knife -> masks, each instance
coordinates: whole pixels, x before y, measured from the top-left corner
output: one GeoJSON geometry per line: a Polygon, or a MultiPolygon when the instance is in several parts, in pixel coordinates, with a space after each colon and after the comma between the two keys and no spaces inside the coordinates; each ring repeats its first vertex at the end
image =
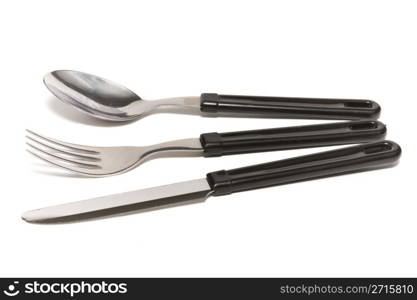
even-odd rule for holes
{"type": "Polygon", "coordinates": [[[33,223],[56,223],[80,221],[149,210],[204,201],[211,196],[220,196],[243,191],[308,180],[392,166],[396,164],[401,154],[401,147],[390,140],[348,147],[261,164],[230,170],[224,170],[208,173],[204,178],[107,196],[38,209],[26,212],[22,216],[23,220],[33,223]]]}

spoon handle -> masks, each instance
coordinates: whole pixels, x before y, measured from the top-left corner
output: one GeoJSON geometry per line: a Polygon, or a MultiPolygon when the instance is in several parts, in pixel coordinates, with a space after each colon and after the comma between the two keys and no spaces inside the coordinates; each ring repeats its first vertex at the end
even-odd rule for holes
{"type": "Polygon", "coordinates": [[[238,114],[273,117],[280,118],[305,119],[333,119],[346,120],[369,119],[378,119],[381,108],[376,102],[369,100],[314,98],[278,97],[249,96],[229,95],[222,95],[211,93],[203,93],[200,98],[200,108],[202,112],[216,114],[214,113],[227,114],[238,114]]]}
{"type": "Polygon", "coordinates": [[[378,121],[351,121],[349,122],[344,122],[313,125],[288,127],[245,131],[222,133],[205,133],[200,136],[200,140],[206,157],[236,154],[305,148],[359,143],[372,142],[382,140],[386,133],[386,126],[382,123],[378,121]]]}

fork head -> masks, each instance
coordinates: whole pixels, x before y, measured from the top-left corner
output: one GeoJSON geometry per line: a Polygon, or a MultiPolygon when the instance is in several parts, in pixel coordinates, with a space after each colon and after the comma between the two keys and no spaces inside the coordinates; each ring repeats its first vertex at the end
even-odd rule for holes
{"type": "Polygon", "coordinates": [[[81,145],[64,142],[58,140],[43,136],[27,129],[26,142],[28,146],[27,151],[40,159],[59,167],[88,176],[97,177],[101,177],[114,175],[124,173],[137,166],[141,161],[146,147],[100,147],[81,145]]]}

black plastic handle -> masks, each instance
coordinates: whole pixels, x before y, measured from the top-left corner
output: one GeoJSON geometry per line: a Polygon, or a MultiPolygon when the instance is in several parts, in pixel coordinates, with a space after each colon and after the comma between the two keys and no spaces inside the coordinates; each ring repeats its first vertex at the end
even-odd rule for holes
{"type": "Polygon", "coordinates": [[[211,113],[238,114],[260,116],[266,116],[279,118],[308,119],[333,119],[346,120],[369,119],[377,119],[380,114],[381,108],[375,101],[367,100],[312,98],[280,97],[246,96],[230,95],[220,95],[212,93],[203,93],[201,96],[201,103],[200,108],[202,112],[211,113]]]}
{"type": "Polygon", "coordinates": [[[382,123],[378,121],[352,121],[350,122],[345,122],[324,124],[267,129],[224,133],[205,133],[200,136],[201,143],[204,149],[205,156],[219,156],[224,155],[257,152],[292,149],[335,145],[361,143],[383,140],[386,133],[386,126],[382,123]]]}
{"type": "Polygon", "coordinates": [[[378,168],[386,167],[395,164],[399,158],[401,153],[401,149],[399,145],[390,141],[383,141],[379,142],[364,144],[335,150],[281,160],[273,162],[235,169],[229,170],[223,170],[207,174],[207,179],[213,192],[212,195],[218,196],[242,191],[272,186],[313,179],[378,168]]]}

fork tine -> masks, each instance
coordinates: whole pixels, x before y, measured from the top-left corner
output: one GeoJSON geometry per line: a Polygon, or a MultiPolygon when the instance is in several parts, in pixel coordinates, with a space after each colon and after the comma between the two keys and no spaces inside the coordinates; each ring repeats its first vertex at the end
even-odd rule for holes
{"type": "Polygon", "coordinates": [[[93,170],[85,169],[87,168],[78,167],[75,165],[70,166],[54,160],[52,160],[40,154],[38,154],[33,151],[29,149],[26,149],[30,154],[46,162],[61,168],[63,168],[70,171],[86,175],[93,176],[97,176],[97,175],[93,170]]]}
{"type": "Polygon", "coordinates": [[[77,168],[78,169],[98,169],[102,168],[98,165],[87,163],[85,161],[74,159],[76,158],[70,159],[68,159],[61,156],[44,150],[30,143],[26,143],[27,145],[33,149],[38,153],[38,158],[42,154],[41,156],[47,161],[56,165],[62,166],[62,167],[69,164],[68,168],[73,166],[77,168]]]}
{"type": "Polygon", "coordinates": [[[71,150],[80,152],[86,154],[99,154],[94,147],[83,145],[74,144],[61,141],[44,136],[43,136],[28,129],[26,129],[27,132],[32,135],[49,142],[62,147],[65,147],[71,150]]]}
{"type": "MultiPolygon", "coordinates": [[[[88,155],[82,155],[75,151],[64,148],[65,150],[50,145],[30,136],[26,136],[26,138],[30,141],[28,142],[29,146],[35,145],[39,145],[43,147],[58,153],[64,155],[64,159],[65,157],[72,158],[77,160],[88,162],[97,162],[101,160],[99,157],[92,156],[88,155]]],[[[53,153],[48,151],[48,152],[52,154],[53,153]]]]}

